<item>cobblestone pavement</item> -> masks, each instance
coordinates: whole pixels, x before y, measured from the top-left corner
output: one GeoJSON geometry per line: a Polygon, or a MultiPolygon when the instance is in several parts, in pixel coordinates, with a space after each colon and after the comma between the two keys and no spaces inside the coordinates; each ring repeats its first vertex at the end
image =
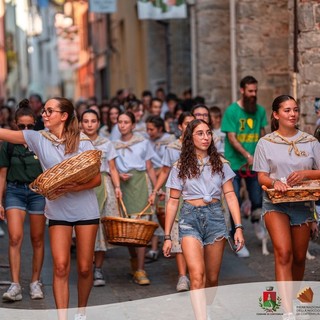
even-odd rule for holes
{"type": "MultiPolygon", "coordinates": [[[[108,251],[103,268],[107,283],[105,287],[94,287],[91,292],[89,305],[97,305],[121,302],[153,297],[175,293],[177,274],[174,259],[167,259],[162,256],[155,262],[146,264],[146,269],[151,281],[151,286],[139,286],[133,282],[130,273],[129,254],[125,247],[116,247],[108,251]]],[[[269,241],[268,245],[270,256],[263,256],[261,252],[261,243],[255,237],[252,226],[248,220],[244,220],[246,244],[251,254],[249,258],[239,258],[233,254],[228,246],[226,248],[220,278],[220,285],[266,281],[274,281],[274,261],[271,242],[269,241]]],[[[55,307],[52,293],[52,264],[48,237],[46,233],[46,251],[42,277],[45,293],[45,299],[36,301],[31,300],[28,293],[32,255],[31,254],[28,226],[26,222],[25,237],[22,252],[21,282],[23,289],[23,300],[19,302],[9,303],[0,302],[0,308],[41,309],[50,309],[55,307]]],[[[0,238],[0,296],[7,289],[10,276],[8,265],[7,252],[8,238],[5,223],[0,224],[6,232],[5,236],[0,238]]],[[[310,242],[310,253],[316,257],[312,260],[307,260],[305,276],[305,281],[320,281],[320,242],[310,242]]],[[[72,253],[72,269],[70,277],[70,307],[75,307],[77,302],[76,287],[75,253],[72,253]]]]}

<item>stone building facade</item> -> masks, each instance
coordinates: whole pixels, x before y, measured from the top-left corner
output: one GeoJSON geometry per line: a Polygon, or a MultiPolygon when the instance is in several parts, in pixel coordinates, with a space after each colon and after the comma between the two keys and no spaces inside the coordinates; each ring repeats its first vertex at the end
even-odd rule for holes
{"type": "Polygon", "coordinates": [[[235,58],[237,94],[239,91],[239,83],[241,78],[247,75],[253,75],[259,83],[258,101],[270,111],[270,106],[274,97],[283,93],[290,93],[289,61],[288,57],[289,43],[289,16],[287,0],[244,0],[234,1],[235,9],[234,26],[230,22],[230,2],[222,0],[208,1],[197,1],[198,41],[198,93],[206,97],[208,104],[213,104],[225,109],[232,101],[231,59],[233,49],[235,58]],[[231,48],[230,41],[232,29],[234,27],[235,37],[235,47],[231,48]]]}
{"type": "MultiPolygon", "coordinates": [[[[298,27],[297,58],[297,93],[301,108],[302,114],[301,124],[305,129],[306,131],[313,132],[316,119],[314,104],[315,98],[320,96],[320,1],[314,1],[300,0],[298,4],[297,17],[298,27]]],[[[293,0],[291,0],[289,6],[290,11],[293,12],[293,0]]]]}
{"type": "Polygon", "coordinates": [[[314,108],[314,98],[320,96],[320,1],[304,0],[239,0],[235,1],[213,0],[197,0],[196,5],[197,33],[197,45],[198,93],[206,98],[207,103],[217,105],[223,109],[232,101],[231,57],[233,52],[230,43],[233,27],[235,34],[235,45],[234,50],[237,86],[243,76],[250,74],[256,77],[259,82],[258,101],[266,108],[269,116],[271,112],[271,104],[274,98],[281,94],[289,94],[294,96],[300,104],[302,116],[300,120],[300,127],[306,131],[313,132],[316,119],[314,108]],[[235,7],[235,25],[230,24],[231,2],[235,7]],[[295,21],[297,21],[296,28],[295,33],[295,21]]]}
{"type": "Polygon", "coordinates": [[[258,100],[266,109],[270,117],[272,100],[280,94],[289,94],[294,96],[300,104],[302,113],[300,124],[302,129],[312,132],[316,118],[314,110],[314,98],[320,96],[320,23],[320,2],[312,0],[188,0],[188,19],[171,20],[166,23],[152,20],[138,20],[135,0],[118,0],[118,12],[112,15],[112,42],[114,49],[109,65],[111,93],[120,87],[129,88],[139,96],[142,90],[149,89],[154,92],[159,85],[181,95],[182,91],[192,86],[193,93],[204,97],[208,106],[217,105],[224,110],[231,102],[239,97],[239,83],[242,77],[250,74],[257,78],[259,85],[258,100]],[[170,46],[170,61],[168,61],[168,42],[170,46]]]}
{"type": "MultiPolygon", "coordinates": [[[[281,94],[290,94],[296,97],[301,107],[302,114],[300,125],[302,129],[313,132],[316,119],[314,108],[315,97],[320,97],[320,0],[188,0],[188,17],[184,19],[161,21],[138,19],[137,0],[117,0],[117,13],[108,15],[88,13],[87,4],[80,20],[84,23],[78,23],[74,14],[75,22],[79,28],[84,45],[80,50],[79,65],[70,78],[70,86],[74,85],[74,100],[80,97],[86,98],[90,95],[96,94],[99,101],[107,96],[112,97],[120,87],[129,89],[139,97],[144,89],[148,89],[153,92],[160,86],[181,96],[184,90],[192,87],[193,94],[203,96],[208,106],[216,105],[224,109],[239,96],[239,82],[242,77],[250,74],[256,77],[259,82],[258,102],[265,107],[270,117],[272,99],[281,94]]],[[[67,93],[59,84],[58,74],[52,65],[52,72],[57,75],[51,92],[67,93]]],[[[30,67],[27,63],[19,63],[19,75],[28,75],[24,68],[30,67]]],[[[73,8],[84,6],[85,2],[67,0],[66,4],[71,3],[73,8]]],[[[29,56],[26,50],[20,50],[21,62],[29,56]]],[[[29,88],[23,88],[21,94],[14,92],[17,97],[25,95],[29,88]]],[[[47,54],[43,54],[43,65],[48,65],[47,54]]],[[[8,88],[11,74],[5,79],[8,88]]],[[[53,55],[54,45],[47,49],[53,55]]],[[[47,73],[41,77],[49,78],[47,73]]],[[[4,80],[0,80],[3,87],[4,80]]]]}

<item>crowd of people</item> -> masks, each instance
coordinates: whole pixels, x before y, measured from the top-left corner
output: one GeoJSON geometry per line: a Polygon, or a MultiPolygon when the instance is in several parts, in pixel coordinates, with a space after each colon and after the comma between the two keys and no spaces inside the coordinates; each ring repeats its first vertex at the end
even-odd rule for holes
{"type": "MultiPolygon", "coordinates": [[[[250,257],[250,253],[245,244],[245,234],[241,220],[242,189],[246,188],[251,207],[251,221],[258,240],[265,237],[268,230],[273,244],[275,259],[275,278],[279,281],[302,281],[310,234],[318,233],[314,202],[307,202],[272,204],[261,186],[284,192],[287,188],[307,179],[320,179],[320,148],[318,127],[315,137],[298,130],[299,108],[292,96],[284,95],[276,98],[272,104],[271,133],[266,134],[268,121],[265,108],[257,103],[258,82],[253,76],[245,76],[240,83],[240,98],[225,109],[224,115],[218,106],[208,107],[202,97],[192,97],[191,90],[186,90],[181,99],[173,93],[166,94],[160,87],[154,95],[149,91],[144,91],[139,99],[127,90],[119,90],[114,98],[99,104],[95,97],[74,103],[64,98],[51,98],[43,104],[41,97],[35,94],[17,104],[12,98],[0,111],[0,138],[3,142],[0,154],[0,206],[0,219],[6,219],[9,237],[9,258],[12,284],[2,296],[4,301],[18,301],[22,299],[20,280],[21,248],[25,215],[29,214],[33,254],[32,275],[30,283],[30,295],[32,299],[42,299],[41,269],[43,264],[45,222],[48,221],[51,251],[53,259],[53,291],[60,320],[66,319],[69,297],[70,248],[75,240],[77,251],[78,288],[78,311],[75,320],[86,320],[85,310],[92,285],[105,286],[105,280],[102,268],[109,245],[106,239],[106,230],[100,218],[119,215],[119,203],[123,204],[129,216],[134,219],[140,211],[144,211],[143,219],[155,221],[160,224],[151,241],[151,248],[148,252],[145,247],[128,247],[133,281],[140,285],[147,285],[151,282],[145,270],[145,261],[156,262],[161,251],[165,256],[175,255],[178,273],[176,288],[178,292],[217,286],[225,244],[229,243],[238,258],[250,257]],[[43,171],[76,154],[95,149],[103,151],[100,173],[86,184],[71,183],[62,187],[64,196],[51,201],[29,190],[28,185],[43,171]],[[163,248],[158,247],[163,238],[163,248]]],[[[211,303],[203,298],[192,301],[197,319],[206,319],[206,303],[211,303]]],[[[291,299],[284,299],[285,319],[293,319],[291,299]]],[[[283,296],[289,297],[293,289],[285,287],[280,290],[283,296]]]]}

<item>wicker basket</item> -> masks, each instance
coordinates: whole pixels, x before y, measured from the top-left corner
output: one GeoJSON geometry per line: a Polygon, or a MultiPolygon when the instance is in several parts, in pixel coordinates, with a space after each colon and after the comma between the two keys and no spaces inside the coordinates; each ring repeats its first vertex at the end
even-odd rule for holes
{"type": "Polygon", "coordinates": [[[50,200],[56,199],[65,193],[58,190],[63,185],[74,182],[81,184],[88,182],[100,172],[101,158],[101,151],[97,150],[89,150],[65,160],[42,173],[29,185],[30,189],[35,192],[41,194],[50,200]]]}
{"type": "Polygon", "coordinates": [[[141,220],[140,218],[149,207],[151,205],[149,204],[145,207],[143,211],[138,214],[137,219],[128,218],[127,212],[122,200],[120,200],[120,204],[124,213],[125,218],[121,217],[105,217],[101,219],[101,220],[105,227],[106,231],[106,237],[108,242],[115,245],[128,246],[142,247],[147,246],[152,237],[155,230],[157,229],[158,225],[157,223],[151,221],[141,220]]]}
{"type": "Polygon", "coordinates": [[[311,201],[317,201],[320,197],[320,180],[306,180],[291,188],[288,188],[286,192],[280,192],[273,189],[269,189],[265,186],[262,186],[262,189],[266,191],[270,200],[274,203],[292,202],[311,201]]]}

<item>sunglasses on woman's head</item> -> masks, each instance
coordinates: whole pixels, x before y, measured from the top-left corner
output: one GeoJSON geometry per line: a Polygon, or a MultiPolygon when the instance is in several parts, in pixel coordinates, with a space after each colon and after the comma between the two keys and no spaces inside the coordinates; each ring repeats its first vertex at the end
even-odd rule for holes
{"type": "Polygon", "coordinates": [[[34,124],[26,124],[28,125],[22,124],[17,124],[18,129],[21,130],[27,129],[29,130],[33,130],[35,126],[34,124]]]}

